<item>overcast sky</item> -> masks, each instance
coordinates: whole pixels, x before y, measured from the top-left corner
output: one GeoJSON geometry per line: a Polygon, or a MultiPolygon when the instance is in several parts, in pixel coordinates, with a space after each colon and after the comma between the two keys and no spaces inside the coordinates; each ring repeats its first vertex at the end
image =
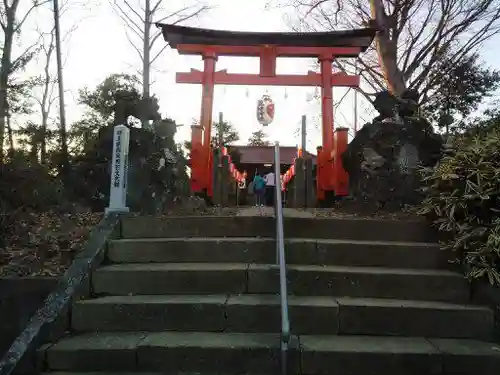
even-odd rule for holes
{"type": "MultiPolygon", "coordinates": [[[[112,10],[107,0],[100,0],[100,4],[92,5],[87,9],[69,12],[62,20],[62,27],[65,31],[78,19],[78,28],[64,46],[66,61],[64,73],[68,116],[70,121],[79,119],[82,109],[75,104],[78,89],[86,85],[94,87],[111,73],[132,73],[140,67],[140,61],[127,40],[122,22],[112,10]]],[[[320,103],[309,99],[316,89],[306,88],[220,86],[215,88],[214,119],[221,110],[225,119],[235,124],[244,143],[251,133],[260,128],[256,120],[256,102],[265,92],[272,96],[276,106],[275,121],[265,130],[271,140],[278,140],[285,145],[296,145],[300,138],[298,131],[302,113],[308,115],[308,149],[313,150],[321,143],[320,120],[320,103]]],[[[175,84],[175,72],[202,68],[201,58],[196,56],[181,56],[167,48],[157,62],[152,77],[154,84],[151,91],[160,99],[161,113],[186,126],[178,130],[177,141],[189,139],[191,120],[200,116],[201,90],[199,85],[175,84]]],[[[208,0],[214,9],[198,19],[190,21],[187,25],[219,29],[249,31],[289,31],[282,9],[264,10],[266,0],[208,0]]],[[[235,73],[258,73],[258,58],[226,58],[219,58],[216,68],[235,73]]],[[[277,69],[279,73],[299,74],[306,73],[313,63],[313,59],[278,59],[277,69]]],[[[349,93],[335,113],[336,126],[353,126],[353,93],[349,93]]],[[[500,69],[500,60],[493,58],[493,52],[500,39],[496,38],[486,46],[482,57],[493,67],[500,69]]],[[[164,0],[169,10],[177,10],[184,0],[164,0]]],[[[334,89],[334,101],[340,99],[347,89],[334,89]]],[[[361,104],[359,114],[365,121],[371,117],[361,104]]],[[[43,13],[43,18],[50,22],[50,13],[43,13]]],[[[157,48],[161,48],[165,43],[160,39],[157,48]]],[[[35,22],[40,24],[41,12],[35,22]]]]}

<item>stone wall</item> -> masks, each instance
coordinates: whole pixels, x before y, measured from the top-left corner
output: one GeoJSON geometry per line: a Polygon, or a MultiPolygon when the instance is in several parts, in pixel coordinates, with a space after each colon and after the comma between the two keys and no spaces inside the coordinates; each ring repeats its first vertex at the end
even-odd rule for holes
{"type": "Polygon", "coordinates": [[[28,278],[0,278],[0,359],[13,342],[13,341],[22,331],[36,310],[42,306],[45,298],[55,287],[57,282],[57,278],[47,277],[30,277],[28,278]]]}

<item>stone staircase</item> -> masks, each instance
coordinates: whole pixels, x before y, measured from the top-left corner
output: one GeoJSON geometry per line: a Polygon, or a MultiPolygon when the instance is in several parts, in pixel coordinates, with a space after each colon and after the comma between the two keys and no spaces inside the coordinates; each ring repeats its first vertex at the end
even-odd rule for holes
{"type": "MultiPolygon", "coordinates": [[[[199,217],[177,218],[129,217],[121,221],[121,237],[109,243],[105,264],[92,274],[93,299],[77,301],[72,311],[73,334],[39,350],[40,359],[50,375],[173,374],[279,374],[279,343],[280,315],[278,273],[275,263],[274,219],[270,217],[199,217]]],[[[378,220],[285,218],[285,232],[289,287],[289,306],[294,345],[290,352],[290,374],[333,374],[337,375],[402,374],[497,374],[500,367],[500,347],[492,342],[494,315],[489,308],[469,304],[469,287],[463,277],[449,269],[445,255],[432,241],[433,236],[422,223],[378,220]]]]}

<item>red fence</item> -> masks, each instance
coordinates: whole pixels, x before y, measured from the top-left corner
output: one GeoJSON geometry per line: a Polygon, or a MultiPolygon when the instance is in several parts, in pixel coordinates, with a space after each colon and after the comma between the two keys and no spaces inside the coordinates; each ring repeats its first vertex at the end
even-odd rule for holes
{"type": "Polygon", "coordinates": [[[232,161],[231,156],[228,152],[227,148],[223,146],[222,151],[223,155],[228,157],[229,171],[232,177],[238,182],[240,182],[246,180],[246,176],[247,176],[246,172],[240,173],[242,172],[238,171],[235,165],[232,161]]]}

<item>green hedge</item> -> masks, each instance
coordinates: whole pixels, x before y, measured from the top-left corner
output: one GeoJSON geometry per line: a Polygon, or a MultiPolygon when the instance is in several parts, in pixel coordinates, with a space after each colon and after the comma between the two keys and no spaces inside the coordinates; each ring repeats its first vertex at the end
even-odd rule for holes
{"type": "Polygon", "coordinates": [[[463,266],[465,274],[472,280],[485,278],[493,285],[500,285],[500,126],[486,132],[473,135],[459,135],[454,137],[450,154],[445,155],[436,168],[422,170],[425,198],[419,210],[420,214],[427,216],[444,235],[444,247],[453,250],[456,257],[455,261],[463,266]]]}

